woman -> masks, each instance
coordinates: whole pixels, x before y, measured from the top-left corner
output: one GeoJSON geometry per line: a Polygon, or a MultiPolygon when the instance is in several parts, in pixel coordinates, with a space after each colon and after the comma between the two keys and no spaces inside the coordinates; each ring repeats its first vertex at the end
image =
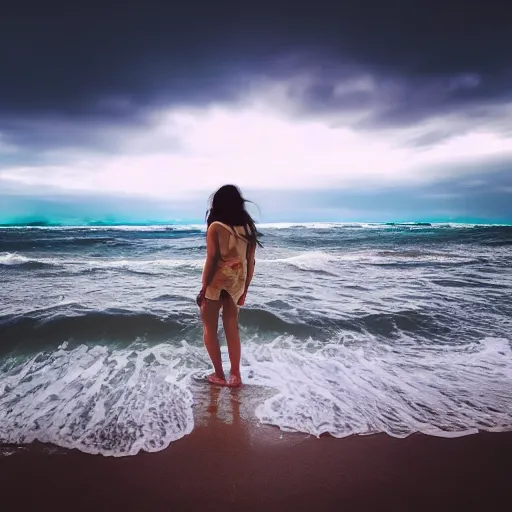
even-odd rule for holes
{"type": "Polygon", "coordinates": [[[211,359],[215,370],[207,379],[212,384],[236,387],[241,385],[240,365],[241,351],[238,321],[238,307],[244,304],[246,295],[254,273],[256,244],[261,246],[257,238],[257,232],[254,221],[245,209],[245,201],[236,185],[225,185],[214,194],[207,215],[207,253],[202,278],[202,288],[197,300],[201,310],[204,333],[204,343],[211,359]],[[222,365],[219,341],[217,336],[219,315],[221,307],[223,311],[222,319],[226,337],[231,368],[229,378],[226,380],[222,365]]]}

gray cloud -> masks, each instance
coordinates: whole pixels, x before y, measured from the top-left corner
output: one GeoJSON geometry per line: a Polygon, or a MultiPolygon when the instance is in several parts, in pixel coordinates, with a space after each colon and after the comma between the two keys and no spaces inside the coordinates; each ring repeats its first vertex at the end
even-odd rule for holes
{"type": "Polygon", "coordinates": [[[423,134],[412,138],[408,140],[408,144],[414,146],[421,147],[434,145],[440,142],[449,138],[453,134],[446,130],[431,130],[423,134]]]}
{"type": "Polygon", "coordinates": [[[305,66],[302,74],[309,79],[300,81],[300,73],[290,80],[287,95],[295,107],[294,113],[303,116],[324,116],[334,125],[351,120],[352,127],[362,130],[375,130],[398,129],[417,125],[422,122],[443,119],[444,127],[437,128],[410,140],[411,145],[429,145],[471,129],[484,127],[506,134],[512,133],[512,118],[510,110],[512,106],[512,63],[511,71],[501,72],[491,77],[477,74],[458,74],[454,72],[441,75],[402,76],[381,70],[354,66],[338,70],[330,68],[326,71],[305,66]]]}

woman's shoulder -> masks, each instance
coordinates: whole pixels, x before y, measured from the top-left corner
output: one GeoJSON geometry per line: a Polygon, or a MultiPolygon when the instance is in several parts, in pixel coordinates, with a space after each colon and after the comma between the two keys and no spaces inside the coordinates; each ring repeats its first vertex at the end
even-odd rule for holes
{"type": "Polygon", "coordinates": [[[209,233],[211,229],[211,233],[218,231],[219,227],[220,227],[232,234],[245,236],[250,231],[250,227],[247,225],[235,225],[231,226],[222,222],[218,221],[213,221],[210,225],[208,229],[209,233]]]}
{"type": "Polygon", "coordinates": [[[236,230],[225,224],[219,221],[215,221],[210,224],[207,230],[207,234],[211,235],[211,236],[215,235],[221,237],[225,234],[236,234],[236,230]]]}
{"type": "Polygon", "coordinates": [[[208,228],[208,231],[216,231],[221,227],[228,229],[229,229],[228,226],[223,223],[219,221],[213,221],[208,228]]]}
{"type": "Polygon", "coordinates": [[[210,224],[210,228],[208,229],[217,229],[218,227],[222,227],[227,230],[231,232],[234,230],[243,229],[244,229],[244,226],[233,225],[233,226],[227,224],[220,221],[215,221],[210,224]]]}
{"type": "Polygon", "coordinates": [[[230,229],[230,226],[227,224],[220,221],[214,221],[210,224],[209,229],[216,229],[219,227],[223,227],[227,229],[230,229]]]}

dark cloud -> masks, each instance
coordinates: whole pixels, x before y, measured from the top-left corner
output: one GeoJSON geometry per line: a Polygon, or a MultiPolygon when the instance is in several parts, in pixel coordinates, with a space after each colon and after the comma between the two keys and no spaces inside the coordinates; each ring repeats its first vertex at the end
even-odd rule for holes
{"type": "MultiPolygon", "coordinates": [[[[364,124],[373,127],[377,126],[386,127],[411,124],[435,116],[457,114],[465,115],[480,123],[495,119],[496,113],[493,107],[512,100],[512,91],[510,87],[512,80],[512,74],[503,72],[492,76],[474,74],[468,75],[451,75],[426,78],[422,81],[418,79],[403,79],[399,87],[394,86],[392,94],[383,94],[385,101],[380,102],[378,110],[370,115],[364,124]]],[[[508,113],[503,116],[508,118],[508,113]]]]}
{"type": "Polygon", "coordinates": [[[352,66],[333,70],[309,69],[309,81],[306,85],[298,80],[289,84],[289,98],[296,102],[296,113],[308,116],[324,116],[331,119],[334,126],[338,117],[342,124],[350,114],[360,114],[351,126],[363,130],[392,129],[405,127],[436,118],[452,116],[452,125],[436,130],[436,136],[422,136],[418,141],[412,140],[413,144],[425,145],[461,132],[466,128],[485,127],[509,134],[512,129],[512,118],[509,111],[501,107],[512,102],[512,61],[509,71],[502,70],[490,76],[474,73],[449,73],[445,75],[400,75],[377,69],[352,66]]]}
{"type": "MultiPolygon", "coordinates": [[[[4,154],[0,160],[0,169],[16,163],[21,163],[25,165],[35,163],[39,165],[54,164],[65,162],[65,152],[59,158],[52,150],[65,151],[85,148],[96,152],[112,154],[121,150],[125,153],[130,153],[132,148],[126,145],[125,140],[133,130],[150,129],[152,125],[149,117],[142,114],[130,117],[114,118],[102,121],[91,117],[81,118],[53,115],[39,118],[7,117],[0,119],[0,132],[4,134],[4,142],[23,149],[23,151],[4,154]]],[[[176,150],[179,146],[178,141],[172,141],[169,136],[166,140],[166,148],[176,150]]]]}
{"type": "MultiPolygon", "coordinates": [[[[131,116],[133,112],[163,97],[166,101],[198,103],[231,98],[243,85],[243,77],[252,73],[286,74],[296,70],[283,68],[281,57],[298,54],[323,69],[324,74],[350,64],[368,69],[377,76],[403,76],[417,84],[432,77],[454,77],[471,74],[481,76],[483,81],[477,87],[455,88],[458,97],[489,96],[503,92],[502,73],[511,69],[508,49],[512,46],[511,13],[506,1],[470,2],[451,0],[445,2],[393,0],[385,2],[354,0],[339,2],[320,1],[305,4],[289,1],[264,2],[196,1],[149,4],[138,2],[115,2],[106,0],[97,6],[59,2],[21,2],[2,9],[0,36],[2,79],[0,83],[0,108],[2,112],[57,113],[65,115],[131,116]],[[100,99],[126,97],[130,102],[108,108],[100,99]]],[[[319,89],[309,92],[315,98],[329,98],[329,91],[319,89]]]]}
{"type": "Polygon", "coordinates": [[[358,114],[352,125],[364,131],[408,126],[439,115],[461,115],[462,122],[436,129],[405,142],[420,146],[432,144],[472,127],[490,127],[504,133],[512,134],[512,116],[499,107],[512,99],[512,64],[509,54],[512,47],[512,10],[504,0],[475,1],[389,0],[385,2],[362,0],[301,2],[277,0],[273,2],[201,1],[145,3],[132,1],[77,5],[71,2],[34,1],[4,5],[0,17],[0,133],[3,141],[30,150],[34,155],[48,148],[86,147],[101,151],[115,151],[118,143],[114,132],[149,125],[147,114],[163,106],[236,102],[254,80],[287,80],[293,116],[325,116],[333,126],[344,121],[346,115],[358,114]],[[357,87],[358,79],[369,81],[370,86],[357,87]],[[308,76],[306,85],[298,78],[308,76]]]}
{"type": "Polygon", "coordinates": [[[434,145],[450,137],[451,133],[446,130],[431,130],[421,135],[410,139],[409,138],[408,144],[412,146],[422,147],[434,145]]]}

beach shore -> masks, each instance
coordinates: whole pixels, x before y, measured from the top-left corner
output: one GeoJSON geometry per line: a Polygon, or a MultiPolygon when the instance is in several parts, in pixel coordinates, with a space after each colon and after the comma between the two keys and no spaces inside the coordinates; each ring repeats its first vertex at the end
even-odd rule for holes
{"type": "Polygon", "coordinates": [[[319,439],[303,434],[282,432],[277,428],[258,424],[253,414],[255,405],[269,391],[248,386],[240,390],[218,389],[205,384],[195,386],[195,427],[191,434],[173,443],[163,451],[119,458],[90,455],[40,444],[19,448],[3,446],[0,458],[0,477],[2,484],[2,510],[146,510],[150,511],[191,510],[386,510],[507,510],[512,498],[512,433],[484,433],[449,439],[418,435],[397,439],[381,434],[340,439],[324,436],[319,439]]]}

